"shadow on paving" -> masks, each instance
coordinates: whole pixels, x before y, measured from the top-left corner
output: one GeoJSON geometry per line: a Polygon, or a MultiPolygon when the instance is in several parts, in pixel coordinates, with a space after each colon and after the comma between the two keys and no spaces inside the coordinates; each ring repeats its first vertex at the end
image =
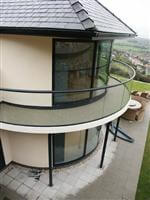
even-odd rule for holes
{"type": "Polygon", "coordinates": [[[13,191],[9,189],[5,188],[5,187],[0,185],[0,200],[26,200],[24,198],[17,194],[13,191]]]}

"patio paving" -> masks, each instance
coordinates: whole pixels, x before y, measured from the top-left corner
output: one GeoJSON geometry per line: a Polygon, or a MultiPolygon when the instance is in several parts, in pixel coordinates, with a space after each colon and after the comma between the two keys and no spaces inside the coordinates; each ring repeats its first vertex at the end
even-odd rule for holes
{"type": "Polygon", "coordinates": [[[105,127],[103,127],[101,136],[100,143],[95,152],[86,159],[79,163],[70,167],[59,169],[53,171],[53,182],[54,184],[52,188],[48,186],[49,181],[48,170],[39,171],[39,180],[32,176],[33,171],[29,168],[25,168],[17,165],[12,164],[3,171],[0,175],[0,181],[1,187],[0,196],[0,200],[20,200],[20,198],[28,200],[54,200],[65,199],[69,195],[75,195],[83,188],[90,184],[103,174],[111,162],[114,156],[115,151],[118,143],[112,141],[113,137],[114,136],[110,135],[108,141],[108,146],[107,150],[103,169],[99,168],[100,161],[103,141],[104,137],[105,127]],[[9,199],[4,199],[7,197],[9,199]]]}
{"type": "Polygon", "coordinates": [[[134,200],[135,198],[136,190],[139,176],[142,162],[146,138],[148,130],[148,126],[150,121],[150,102],[146,108],[145,116],[143,121],[139,122],[130,122],[125,120],[121,120],[121,124],[120,125],[129,135],[135,139],[135,142],[132,144],[119,139],[117,139],[118,144],[116,152],[115,157],[110,165],[103,175],[90,185],[81,190],[76,196],[69,196],[66,200],[134,200]]]}

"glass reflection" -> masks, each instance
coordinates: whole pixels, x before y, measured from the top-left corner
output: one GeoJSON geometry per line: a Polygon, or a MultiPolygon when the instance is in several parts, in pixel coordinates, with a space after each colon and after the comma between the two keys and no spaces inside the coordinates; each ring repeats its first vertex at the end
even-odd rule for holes
{"type": "Polygon", "coordinates": [[[87,137],[86,136],[86,130],[78,131],[70,133],[66,133],[58,134],[54,135],[54,165],[62,164],[77,160],[82,158],[86,155],[93,151],[97,146],[99,142],[99,136],[101,128],[102,127],[96,127],[98,128],[93,128],[88,130],[87,137]]]}
{"type": "Polygon", "coordinates": [[[93,129],[89,129],[88,132],[88,137],[87,141],[86,154],[87,154],[94,150],[98,144],[99,140],[99,138],[100,130],[97,128],[91,128],[93,129]]]}
{"type": "MultiPolygon", "coordinates": [[[[95,88],[102,87],[106,85],[107,85],[109,78],[109,70],[110,60],[112,44],[112,41],[102,41],[98,43],[97,52],[97,61],[95,73],[94,78],[94,86],[95,88]]],[[[94,91],[94,96],[100,95],[101,94],[105,92],[105,90],[100,90],[95,92],[94,91]]]]}
{"type": "MultiPolygon", "coordinates": [[[[91,79],[92,71],[93,59],[94,47],[94,43],[80,42],[70,42],[56,41],[55,46],[55,55],[54,80],[54,84],[55,90],[63,91],[64,90],[70,90],[87,89],[91,87],[91,79]]],[[[57,94],[54,97],[54,103],[57,104],[57,103],[70,102],[76,101],[89,98],[90,97],[90,93],[88,92],[86,93],[81,93],[57,94]]]]}
{"type": "Polygon", "coordinates": [[[84,151],[85,137],[85,131],[77,131],[77,132],[61,134],[56,134],[54,137],[54,156],[55,164],[60,164],[69,162],[77,159],[83,156],[84,151]]]}

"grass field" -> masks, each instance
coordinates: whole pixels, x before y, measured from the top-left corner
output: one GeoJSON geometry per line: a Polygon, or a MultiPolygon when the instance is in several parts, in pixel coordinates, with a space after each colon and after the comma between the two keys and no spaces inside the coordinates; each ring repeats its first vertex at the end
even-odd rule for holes
{"type": "MultiPolygon", "coordinates": [[[[132,84],[131,90],[134,91],[144,92],[145,91],[150,91],[150,83],[143,82],[134,80],[133,79],[131,84],[132,84]]],[[[111,74],[111,75],[121,81],[121,82],[126,80],[126,79],[120,76],[115,74],[111,74]]],[[[130,86],[130,83],[129,84],[130,86]]]]}
{"type": "Polygon", "coordinates": [[[132,90],[136,90],[141,92],[144,91],[150,91],[150,83],[147,83],[133,80],[132,83],[132,90]]]}
{"type": "Polygon", "coordinates": [[[114,47],[115,50],[119,50],[123,51],[134,52],[141,53],[150,52],[150,50],[147,48],[133,47],[135,46],[120,44],[115,44],[114,47]]]}
{"type": "Polygon", "coordinates": [[[149,53],[150,51],[150,40],[148,39],[146,39],[140,38],[139,37],[137,38],[122,40],[115,40],[113,47],[114,45],[114,49],[119,50],[126,52],[127,50],[127,52],[136,53],[149,53]]]}
{"type": "Polygon", "coordinates": [[[150,125],[149,127],[147,138],[147,141],[146,142],[144,154],[143,161],[140,174],[139,181],[137,189],[136,196],[135,200],[150,200],[150,125]]]}

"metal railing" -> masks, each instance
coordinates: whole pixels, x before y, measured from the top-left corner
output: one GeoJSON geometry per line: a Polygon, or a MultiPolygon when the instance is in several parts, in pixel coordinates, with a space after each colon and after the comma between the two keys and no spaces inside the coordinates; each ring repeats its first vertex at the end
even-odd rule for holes
{"type": "Polygon", "coordinates": [[[10,92],[25,93],[35,93],[40,94],[38,93],[43,94],[56,94],[73,93],[77,93],[92,92],[106,89],[116,87],[127,83],[134,79],[135,75],[136,75],[135,71],[132,67],[125,63],[115,60],[112,61],[112,62],[120,64],[127,68],[128,68],[129,72],[128,75],[130,76],[129,78],[125,77],[124,76],[125,80],[121,81],[114,76],[110,75],[110,77],[117,80],[118,82],[117,84],[102,86],[104,87],[90,88],[85,89],[69,90],[65,90],[61,91],[53,90],[34,90],[18,89],[4,88],[0,88],[0,91],[10,92]],[[129,74],[130,72],[131,74],[131,75],[129,74]]]}
{"type": "MultiPolygon", "coordinates": [[[[80,124],[90,122],[104,118],[113,114],[119,111],[124,108],[127,104],[130,98],[130,92],[132,81],[135,75],[135,71],[128,65],[114,60],[110,69],[110,79],[107,85],[102,87],[94,88],[79,90],[59,91],[41,90],[31,90],[17,89],[1,88],[0,91],[6,93],[6,97],[8,94],[8,98],[5,98],[0,104],[0,122],[21,126],[42,127],[64,126],[80,124]],[[50,108],[49,104],[46,106],[39,106],[38,98],[43,96],[42,103],[46,99],[49,101],[49,96],[59,95],[67,93],[68,95],[72,94],[76,94],[77,98],[81,93],[86,94],[87,93],[99,96],[101,95],[101,91],[108,91],[100,99],[92,103],[93,96],[89,97],[92,99],[87,99],[86,105],[81,107],[80,109],[61,109],[60,108],[58,112],[52,105],[50,108]],[[37,103],[36,105],[30,105],[30,100],[37,103]],[[26,105],[27,97],[29,97],[28,101],[28,105],[26,105]],[[25,101],[20,103],[20,99],[23,101],[25,96],[25,101]],[[12,98],[11,101],[9,101],[9,97],[13,97],[12,98]],[[4,102],[7,100],[8,99],[8,102],[4,102]],[[15,102],[13,101],[15,98],[15,102]]],[[[76,106],[77,106],[77,102],[74,102],[76,106]]],[[[70,104],[73,105],[73,102],[70,104]]]]}

